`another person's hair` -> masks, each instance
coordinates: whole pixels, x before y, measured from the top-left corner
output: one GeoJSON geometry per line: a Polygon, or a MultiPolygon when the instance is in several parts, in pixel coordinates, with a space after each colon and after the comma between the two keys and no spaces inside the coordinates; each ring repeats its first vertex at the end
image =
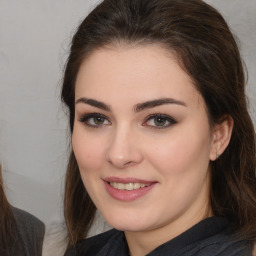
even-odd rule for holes
{"type": "Polygon", "coordinates": [[[16,235],[17,231],[16,223],[12,212],[11,206],[8,201],[5,194],[3,180],[2,175],[1,164],[0,166],[0,255],[6,255],[6,256],[10,255],[9,249],[13,247],[12,246],[13,242],[14,234],[16,235]]]}
{"type": "MultiPolygon", "coordinates": [[[[66,64],[62,90],[62,99],[68,108],[70,129],[71,135],[73,131],[75,104],[75,87],[76,79],[81,63],[91,54],[98,49],[107,46],[118,46],[127,45],[131,46],[158,45],[174,53],[180,65],[193,81],[196,88],[204,98],[207,108],[210,126],[219,123],[229,115],[234,121],[232,136],[228,147],[218,160],[210,163],[211,173],[211,204],[214,215],[225,216],[231,221],[234,231],[240,238],[251,240],[256,239],[256,187],[255,168],[256,164],[255,149],[255,133],[252,121],[247,111],[247,99],[245,93],[245,78],[242,61],[236,41],[224,19],[218,11],[201,0],[105,0],[94,9],[79,26],[73,38],[69,57],[66,64]]],[[[85,237],[93,221],[96,209],[85,188],[81,179],[77,162],[72,150],[67,168],[64,205],[65,217],[69,233],[69,245],[74,244],[85,237]]]]}

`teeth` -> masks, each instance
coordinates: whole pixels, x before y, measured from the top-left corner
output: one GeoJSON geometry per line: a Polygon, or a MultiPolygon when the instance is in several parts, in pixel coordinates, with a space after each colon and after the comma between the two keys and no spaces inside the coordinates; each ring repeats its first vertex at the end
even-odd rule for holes
{"type": "Polygon", "coordinates": [[[116,183],[116,188],[120,190],[124,190],[125,188],[125,184],[121,183],[116,183]]]}
{"type": "Polygon", "coordinates": [[[125,184],[125,189],[128,190],[133,190],[133,186],[134,187],[132,183],[129,183],[125,184]]]}
{"type": "Polygon", "coordinates": [[[140,188],[143,188],[150,185],[151,184],[135,183],[129,183],[123,184],[125,183],[110,182],[110,185],[115,188],[119,190],[126,190],[130,191],[132,190],[136,190],[140,188]]]}

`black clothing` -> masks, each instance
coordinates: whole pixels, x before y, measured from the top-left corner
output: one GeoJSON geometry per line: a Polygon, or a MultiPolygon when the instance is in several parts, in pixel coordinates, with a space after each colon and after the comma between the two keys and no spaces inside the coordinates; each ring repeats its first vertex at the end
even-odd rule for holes
{"type": "Polygon", "coordinates": [[[13,235],[13,243],[12,247],[10,251],[12,256],[42,256],[42,248],[45,230],[45,225],[38,219],[34,216],[29,213],[19,209],[13,207],[13,212],[14,216],[17,226],[18,233],[13,235]]]}
{"type": "MultiPolygon", "coordinates": [[[[161,245],[147,255],[148,256],[224,256],[251,256],[251,249],[248,241],[235,241],[229,231],[229,221],[224,218],[215,216],[204,220],[194,226],[177,237],[161,245]]],[[[76,247],[71,249],[66,252],[65,256],[128,256],[129,252],[124,233],[113,229],[106,232],[90,238],[86,239],[79,243],[76,247]]]]}

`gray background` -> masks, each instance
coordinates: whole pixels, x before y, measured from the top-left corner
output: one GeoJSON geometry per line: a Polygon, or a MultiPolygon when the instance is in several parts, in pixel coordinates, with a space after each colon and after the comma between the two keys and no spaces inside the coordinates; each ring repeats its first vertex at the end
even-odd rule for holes
{"type": "MultiPolygon", "coordinates": [[[[0,0],[0,160],[3,166],[8,196],[11,203],[34,214],[47,223],[62,219],[62,205],[64,176],[69,142],[67,134],[67,121],[59,99],[63,67],[67,57],[70,40],[72,35],[80,21],[98,1],[91,0],[0,0]]],[[[240,39],[242,55],[248,68],[249,78],[247,92],[250,102],[250,113],[256,125],[256,84],[256,0],[208,0],[207,2],[218,8],[222,13],[230,25],[233,31],[240,39]]]]}

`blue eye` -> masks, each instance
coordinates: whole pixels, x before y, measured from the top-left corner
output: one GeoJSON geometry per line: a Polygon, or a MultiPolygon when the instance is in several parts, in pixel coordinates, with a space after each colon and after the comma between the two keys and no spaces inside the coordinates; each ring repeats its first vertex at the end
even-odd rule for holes
{"type": "Polygon", "coordinates": [[[167,115],[161,114],[154,114],[149,116],[148,116],[145,121],[142,125],[144,126],[148,126],[152,128],[161,129],[166,128],[172,125],[177,123],[177,121],[171,117],[167,115]]]}
{"type": "Polygon", "coordinates": [[[112,124],[110,122],[105,116],[98,113],[89,113],[91,114],[87,114],[81,117],[79,120],[81,122],[85,125],[90,127],[97,128],[107,125],[108,125],[112,124]]]}

